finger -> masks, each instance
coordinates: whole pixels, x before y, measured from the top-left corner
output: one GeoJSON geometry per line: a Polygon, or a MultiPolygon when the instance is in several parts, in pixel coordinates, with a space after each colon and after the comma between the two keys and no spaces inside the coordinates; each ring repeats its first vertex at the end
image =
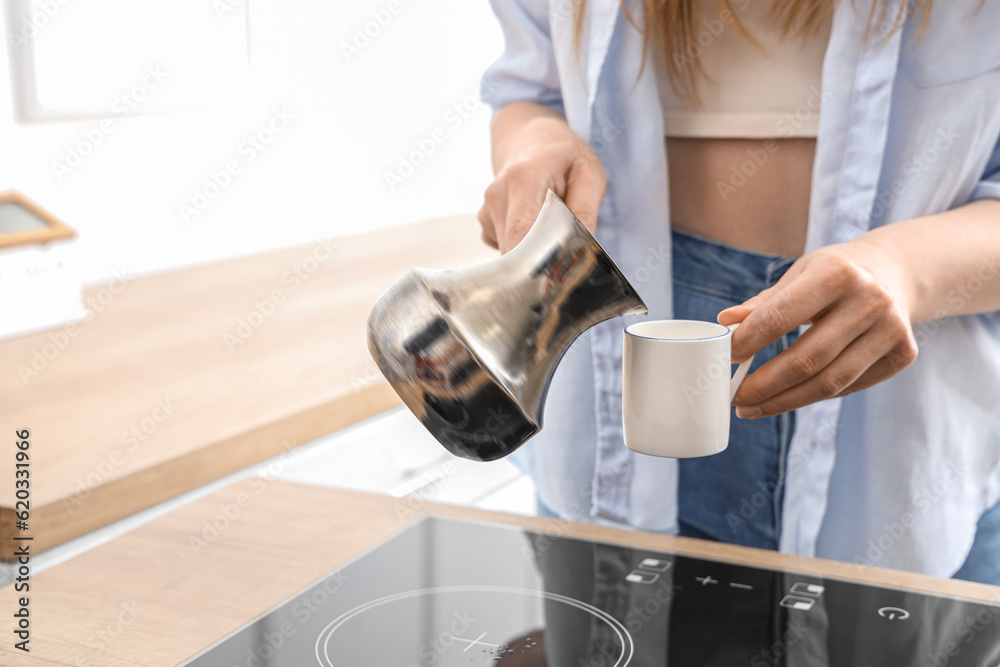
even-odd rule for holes
{"type": "Polygon", "coordinates": [[[737,323],[742,322],[753,308],[753,306],[747,303],[738,305],[721,310],[717,316],[717,322],[725,326],[737,323]]]}
{"type": "Polygon", "coordinates": [[[734,399],[734,405],[745,405],[758,404],[813,377],[824,369],[845,350],[850,343],[867,332],[872,326],[871,322],[858,318],[852,308],[839,308],[820,318],[787,349],[762,366],[743,382],[734,399]]]}
{"type": "Polygon", "coordinates": [[[717,322],[725,326],[728,326],[743,321],[758,304],[773,294],[774,286],[767,288],[749,299],[740,304],[726,308],[717,315],[717,322]]]}
{"type": "Polygon", "coordinates": [[[915,361],[917,354],[916,347],[904,345],[897,348],[879,360],[867,370],[851,385],[838,396],[845,396],[869,388],[894,376],[915,361]]]}
{"type": "Polygon", "coordinates": [[[737,362],[744,360],[802,324],[809,322],[834,303],[841,297],[843,286],[832,282],[816,272],[805,272],[789,280],[783,288],[776,284],[773,292],[756,304],[743,320],[732,341],[732,359],[737,362]]]}
{"type": "Polygon", "coordinates": [[[842,394],[888,351],[888,345],[872,330],[853,340],[835,360],[810,379],[791,388],[758,404],[737,407],[737,416],[741,418],[756,418],[776,415],[820,401],[836,397],[842,394]]]}
{"type": "Polygon", "coordinates": [[[541,175],[535,176],[527,175],[510,184],[504,227],[498,237],[501,252],[506,253],[516,246],[527,233],[536,219],[544,202],[548,189],[556,190],[560,186],[564,188],[564,183],[551,183],[551,177],[541,175]]]}
{"type": "Polygon", "coordinates": [[[561,196],[570,209],[591,233],[595,233],[599,208],[606,191],[606,179],[604,171],[596,155],[576,159],[571,167],[567,177],[565,194],[561,196]]]}
{"type": "Polygon", "coordinates": [[[481,237],[483,242],[494,249],[498,249],[495,228],[494,224],[485,206],[478,211],[478,220],[481,227],[481,237]]]}
{"type": "Polygon", "coordinates": [[[852,384],[837,396],[842,397],[861,391],[886,380],[895,375],[897,371],[893,370],[886,356],[877,361],[868,369],[852,384]]]}

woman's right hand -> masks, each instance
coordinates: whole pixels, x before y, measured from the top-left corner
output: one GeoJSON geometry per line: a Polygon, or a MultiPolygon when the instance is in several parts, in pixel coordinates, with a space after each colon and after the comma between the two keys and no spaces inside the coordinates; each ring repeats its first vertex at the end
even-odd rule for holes
{"type": "Polygon", "coordinates": [[[504,253],[516,246],[529,230],[542,206],[548,189],[553,189],[591,232],[595,232],[598,209],[606,190],[606,175],[597,155],[568,125],[564,117],[545,106],[531,103],[515,103],[503,108],[496,116],[492,127],[494,180],[484,192],[484,204],[478,215],[484,242],[504,253]]]}

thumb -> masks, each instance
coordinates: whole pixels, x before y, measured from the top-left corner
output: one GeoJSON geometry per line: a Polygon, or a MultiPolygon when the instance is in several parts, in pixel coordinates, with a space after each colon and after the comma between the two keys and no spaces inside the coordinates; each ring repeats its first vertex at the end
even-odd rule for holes
{"type": "Polygon", "coordinates": [[[759,304],[763,300],[776,292],[778,286],[777,284],[771,287],[766,288],[740,304],[732,306],[721,311],[717,317],[717,323],[727,326],[738,322],[742,322],[759,304]]]}
{"type": "Polygon", "coordinates": [[[749,315],[753,308],[744,303],[724,309],[717,315],[717,322],[723,326],[727,326],[741,322],[749,315]]]}
{"type": "Polygon", "coordinates": [[[526,191],[519,191],[508,200],[505,223],[502,238],[498,239],[500,252],[504,254],[517,246],[532,226],[540,211],[548,188],[543,186],[526,191]]]}

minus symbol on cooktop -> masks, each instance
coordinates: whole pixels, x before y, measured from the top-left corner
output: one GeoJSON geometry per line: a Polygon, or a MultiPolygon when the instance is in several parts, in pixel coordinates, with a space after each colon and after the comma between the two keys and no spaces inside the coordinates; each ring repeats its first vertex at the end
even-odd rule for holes
{"type": "Polygon", "coordinates": [[[748,590],[753,590],[753,587],[750,585],[743,584],[732,582],[729,583],[730,587],[748,590]]]}

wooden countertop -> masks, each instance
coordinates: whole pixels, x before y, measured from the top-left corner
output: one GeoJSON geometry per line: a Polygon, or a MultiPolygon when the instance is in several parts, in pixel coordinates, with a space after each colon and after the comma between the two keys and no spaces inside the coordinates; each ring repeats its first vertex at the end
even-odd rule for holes
{"type": "MultiPolygon", "coordinates": [[[[469,216],[457,216],[357,236],[334,238],[263,254],[146,277],[113,281],[86,291],[95,315],[86,324],[0,341],[0,432],[8,443],[17,429],[30,429],[31,483],[30,531],[36,553],[397,405],[398,400],[369,357],[364,333],[368,311],[381,293],[411,267],[448,268],[476,264],[496,256],[479,241],[479,225],[469,216]]],[[[9,561],[14,527],[14,450],[7,448],[0,470],[0,558],[9,561]]]]}
{"type": "MultiPolygon", "coordinates": [[[[543,531],[738,563],[772,567],[829,577],[997,603],[998,591],[994,587],[681,538],[626,531],[547,518],[515,516],[453,506],[255,478],[250,478],[200,499],[108,543],[31,578],[32,634],[30,658],[13,650],[9,639],[0,645],[0,666],[125,667],[174,665],[306,587],[407,524],[427,514],[485,520],[543,531]],[[214,535],[205,528],[214,523],[221,527],[214,535]]],[[[13,610],[17,594],[10,586],[0,592],[0,609],[13,610]]]]}

